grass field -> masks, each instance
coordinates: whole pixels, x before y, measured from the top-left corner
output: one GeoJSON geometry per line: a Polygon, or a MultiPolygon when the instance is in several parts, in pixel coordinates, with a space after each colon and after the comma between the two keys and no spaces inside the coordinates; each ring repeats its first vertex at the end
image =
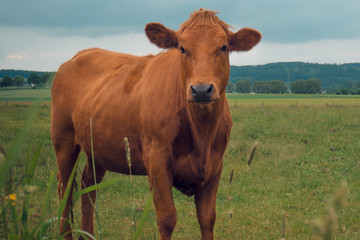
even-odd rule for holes
{"type": "Polygon", "coordinates": [[[27,88],[18,89],[14,88],[10,88],[12,89],[4,89],[0,90],[0,101],[50,101],[51,97],[51,91],[50,89],[42,88],[37,89],[27,88]]]}
{"type": "MultiPolygon", "coordinates": [[[[314,105],[339,104],[354,105],[360,104],[360,95],[331,95],[315,94],[311,95],[307,94],[250,94],[228,93],[227,97],[231,106],[233,105],[235,106],[239,104],[242,105],[265,105],[263,104],[272,105],[314,105]]],[[[51,97],[51,90],[46,88],[35,89],[27,88],[20,89],[14,88],[9,89],[4,89],[0,90],[0,102],[3,101],[50,101],[51,97]]]]}
{"type": "MultiPolygon", "coordinates": [[[[282,228],[285,228],[285,239],[312,239],[311,223],[314,219],[326,216],[327,203],[342,181],[347,181],[348,189],[345,206],[338,214],[337,239],[360,239],[360,123],[360,98],[352,96],[339,98],[332,96],[243,95],[229,94],[229,99],[234,123],[231,138],[225,158],[224,168],[217,197],[217,220],[215,229],[216,239],[282,239],[282,228]],[[247,156],[256,140],[258,145],[251,167],[247,165],[247,156]],[[231,185],[228,181],[233,168],[234,175],[231,185]]],[[[130,239],[134,234],[133,213],[138,223],[149,195],[147,177],[134,177],[132,185],[128,176],[108,172],[104,181],[116,178],[120,181],[99,191],[99,212],[103,239],[130,239]]],[[[56,162],[50,138],[50,108],[48,103],[42,103],[38,114],[21,148],[21,154],[14,172],[14,176],[20,176],[28,160],[43,139],[44,143],[33,183],[39,189],[31,196],[30,213],[30,224],[35,225],[39,219],[50,171],[56,171],[56,162]]],[[[10,103],[0,102],[0,145],[8,147],[34,104],[22,103],[10,103]]],[[[177,225],[173,237],[175,239],[200,239],[200,234],[193,198],[184,196],[174,189],[174,197],[178,215],[177,225]]],[[[159,239],[153,206],[144,227],[141,239],[159,239]]],[[[55,186],[51,194],[48,217],[55,216],[59,206],[55,186]]],[[[76,227],[80,224],[80,205],[77,201],[74,214],[76,227]]],[[[50,230],[54,237],[57,232],[56,223],[50,230]]],[[[80,165],[84,165],[85,157],[81,155],[80,165]]],[[[77,171],[79,176],[82,170],[80,166],[77,171]]],[[[0,91],[0,99],[3,99],[3,91],[0,91]]]]}
{"type": "Polygon", "coordinates": [[[330,95],[316,94],[312,95],[308,94],[245,94],[231,93],[227,95],[228,99],[231,106],[238,105],[262,105],[280,105],[284,106],[309,105],[313,106],[316,105],[340,105],[338,104],[347,105],[360,105],[360,96],[348,95],[330,95]]]}

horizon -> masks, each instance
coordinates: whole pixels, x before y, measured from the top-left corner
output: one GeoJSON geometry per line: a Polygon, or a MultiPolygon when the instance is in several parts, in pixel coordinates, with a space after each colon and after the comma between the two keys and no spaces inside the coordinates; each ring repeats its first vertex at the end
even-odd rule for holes
{"type": "MultiPolygon", "coordinates": [[[[296,63],[312,64],[317,65],[343,65],[356,64],[360,64],[360,60],[359,62],[355,62],[337,63],[322,63],[312,62],[294,61],[288,61],[286,62],[273,62],[262,64],[241,65],[236,65],[230,64],[231,67],[241,67],[258,66],[262,66],[274,64],[279,64],[296,63]]],[[[18,71],[37,72],[57,72],[57,70],[52,71],[42,70],[24,69],[16,69],[6,68],[2,68],[0,71],[18,71]]]]}

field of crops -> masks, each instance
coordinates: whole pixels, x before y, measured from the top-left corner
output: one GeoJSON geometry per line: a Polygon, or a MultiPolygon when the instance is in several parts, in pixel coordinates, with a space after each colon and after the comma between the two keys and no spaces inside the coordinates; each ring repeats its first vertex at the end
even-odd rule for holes
{"type": "MultiPolygon", "coordinates": [[[[224,168],[217,197],[217,219],[215,227],[215,239],[282,239],[310,239],[314,237],[313,226],[319,218],[320,222],[337,221],[332,227],[335,231],[336,239],[358,239],[360,235],[360,123],[360,96],[348,96],[344,97],[315,95],[310,96],[288,95],[252,95],[228,94],[234,124],[230,142],[225,157],[224,168]],[[345,193],[337,198],[346,202],[332,215],[328,215],[334,194],[343,182],[346,182],[345,193]],[[250,168],[247,163],[247,158],[255,142],[258,144],[250,168]],[[231,171],[233,176],[230,184],[231,171]]],[[[50,138],[50,108],[48,102],[40,102],[38,108],[35,101],[37,94],[27,93],[25,100],[17,93],[9,94],[10,91],[0,91],[0,143],[5,149],[9,149],[17,134],[23,127],[28,115],[36,113],[32,122],[26,128],[26,133],[18,144],[18,156],[12,170],[12,187],[18,197],[14,203],[16,211],[21,212],[23,200],[24,187],[20,185],[25,170],[41,143],[42,147],[31,185],[36,186],[35,190],[29,194],[29,228],[34,227],[42,218],[50,173],[56,171],[56,162],[50,138]],[[11,102],[11,100],[22,101],[30,100],[30,102],[11,102]]],[[[128,176],[108,172],[103,181],[117,179],[116,183],[100,189],[98,203],[101,235],[96,231],[96,239],[132,239],[150,196],[147,177],[133,177],[131,182],[128,176]]],[[[193,198],[184,196],[174,189],[174,196],[178,217],[173,239],[200,239],[200,233],[193,198]]],[[[155,211],[152,206],[139,239],[159,239],[155,217],[155,211]]],[[[45,219],[56,217],[59,206],[55,183],[50,190],[50,201],[46,204],[45,219]]],[[[14,227],[11,219],[11,213],[0,217],[0,239],[14,227]]],[[[76,201],[74,208],[75,229],[80,227],[80,202],[76,201]]],[[[48,228],[49,236],[56,236],[58,229],[57,220],[48,228]]],[[[77,171],[79,179],[85,159],[82,153],[77,171]]],[[[50,90],[33,90],[42,92],[45,98],[50,97],[50,90]]],[[[6,204],[5,200],[1,200],[1,204],[6,204]]]]}

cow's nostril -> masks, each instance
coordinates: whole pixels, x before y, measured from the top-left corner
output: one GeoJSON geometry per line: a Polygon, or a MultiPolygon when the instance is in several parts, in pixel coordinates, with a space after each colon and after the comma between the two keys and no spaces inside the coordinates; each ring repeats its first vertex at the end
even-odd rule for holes
{"type": "Polygon", "coordinates": [[[211,100],[212,92],[213,94],[214,86],[211,84],[196,84],[198,85],[194,85],[190,86],[190,90],[193,97],[194,101],[199,102],[207,102],[211,100]]]}
{"type": "Polygon", "coordinates": [[[208,94],[212,93],[213,89],[213,85],[211,84],[208,89],[207,91],[207,95],[208,94]]]}

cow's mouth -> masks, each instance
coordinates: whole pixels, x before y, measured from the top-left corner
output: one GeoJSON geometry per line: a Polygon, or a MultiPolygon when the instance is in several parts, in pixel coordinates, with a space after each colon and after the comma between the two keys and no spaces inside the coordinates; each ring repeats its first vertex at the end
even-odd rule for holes
{"type": "Polygon", "coordinates": [[[208,104],[213,103],[219,100],[217,99],[210,99],[208,100],[207,100],[203,101],[205,100],[201,101],[193,100],[188,100],[189,103],[200,104],[208,104]]]}

